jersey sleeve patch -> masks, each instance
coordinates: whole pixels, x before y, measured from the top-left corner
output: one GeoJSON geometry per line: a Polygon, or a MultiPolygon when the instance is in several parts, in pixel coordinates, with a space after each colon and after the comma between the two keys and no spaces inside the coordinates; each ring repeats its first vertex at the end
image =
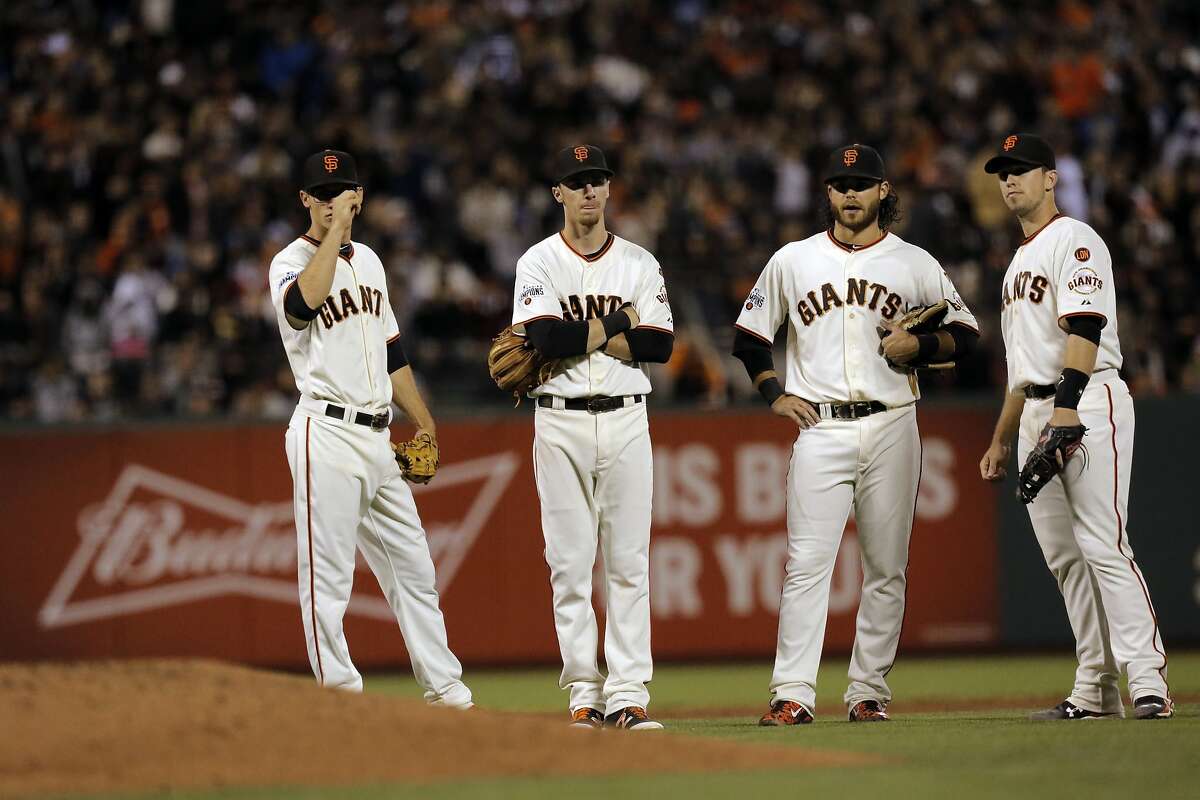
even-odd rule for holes
{"type": "Polygon", "coordinates": [[[535,298],[541,298],[546,296],[546,291],[544,285],[537,283],[531,283],[523,286],[518,296],[519,304],[527,306],[532,305],[535,298]]]}
{"type": "MultiPolygon", "coordinates": [[[[1090,295],[1104,289],[1104,281],[1091,267],[1079,266],[1071,273],[1066,285],[1067,290],[1080,295],[1090,295]]],[[[1078,258],[1080,252],[1086,253],[1089,259],[1090,255],[1085,247],[1076,251],[1077,260],[1088,260],[1078,258]]]]}
{"type": "Polygon", "coordinates": [[[745,310],[749,311],[762,308],[766,300],[765,295],[760,288],[756,286],[748,296],[744,306],[745,310]]]}

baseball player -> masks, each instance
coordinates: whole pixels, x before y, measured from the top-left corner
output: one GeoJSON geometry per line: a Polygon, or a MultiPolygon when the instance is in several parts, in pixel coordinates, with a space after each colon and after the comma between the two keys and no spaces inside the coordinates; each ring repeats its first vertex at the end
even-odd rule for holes
{"type": "Polygon", "coordinates": [[[565,148],[556,158],[552,196],[564,209],[564,228],[530,248],[518,261],[515,280],[513,323],[544,356],[563,359],[556,374],[529,393],[535,400],[534,466],[552,590],[556,630],[564,666],[559,685],[569,691],[572,726],[656,730],[663,726],[646,715],[652,673],[648,565],[651,516],[652,458],[646,408],[651,387],[643,363],[666,363],[673,348],[673,320],[661,268],[650,252],[607,231],[604,216],[612,173],[601,150],[588,144],[565,148]],[[607,598],[604,649],[607,677],[598,669],[598,627],[592,603],[592,578],[598,543],[603,562],[607,598]]]}
{"type": "Polygon", "coordinates": [[[834,151],[825,177],[827,229],[809,238],[787,244],[770,259],[745,302],[736,324],[734,351],[774,413],[795,421],[800,430],[793,449],[787,487],[788,558],[781,600],[776,660],[771,682],[772,702],[760,726],[811,724],[815,711],[815,686],[825,630],[832,570],[850,510],[855,510],[864,577],[846,699],[849,721],[886,721],[891,692],[885,679],[893,664],[904,613],[908,550],[921,466],[921,447],[914,408],[919,392],[912,366],[952,359],[967,352],[978,336],[978,325],[935,258],[887,231],[897,212],[897,198],[886,179],[883,161],[874,148],[854,143],[834,151]],[[918,337],[899,329],[895,321],[909,308],[943,301],[948,301],[947,325],[918,337]],[[773,362],[772,341],[785,320],[788,326],[786,388],[780,384],[773,362]],[[894,370],[881,355],[909,369],[894,370]]]}
{"type": "Polygon", "coordinates": [[[300,200],[312,220],[308,231],[274,256],[270,269],[270,289],[282,339],[301,397],[286,434],[286,450],[293,477],[301,611],[311,666],[320,685],[360,691],[363,683],[351,660],[341,621],[351,594],[357,545],[377,578],[402,630],[416,678],[430,703],[463,709],[472,707],[472,694],[461,679],[461,665],[449,648],[429,549],[413,498],[390,447],[390,405],[394,401],[424,434],[435,435],[434,421],[419,394],[399,340],[382,262],[368,246],[351,240],[351,226],[365,199],[351,155],[327,149],[305,160],[300,200]]]}
{"type": "Polygon", "coordinates": [[[985,171],[997,175],[1004,202],[1017,217],[1026,236],[1007,269],[1001,293],[1002,327],[1008,366],[1007,394],[991,443],[980,463],[982,477],[994,481],[1003,479],[1013,436],[1018,435],[1018,460],[1023,463],[1038,446],[1045,426],[1085,426],[1085,455],[1068,456],[1060,474],[1037,491],[1021,486],[1035,535],[1061,591],[1077,644],[1078,667],[1071,696],[1054,708],[1033,714],[1038,721],[1125,715],[1117,680],[1124,671],[1138,720],[1172,717],[1173,705],[1168,693],[1166,656],[1147,586],[1135,560],[1125,527],[1134,434],[1134,408],[1128,388],[1117,372],[1122,363],[1117,327],[1114,279],[1108,247],[1089,225],[1060,214],[1055,203],[1056,161],[1050,145],[1035,135],[1020,133],[1005,137],[996,156],[986,162],[985,171]]]}

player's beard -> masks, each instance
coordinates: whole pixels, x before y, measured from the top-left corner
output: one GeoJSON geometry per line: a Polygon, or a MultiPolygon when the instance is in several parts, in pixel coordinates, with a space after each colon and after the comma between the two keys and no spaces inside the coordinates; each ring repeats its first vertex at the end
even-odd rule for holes
{"type": "Polygon", "coordinates": [[[860,232],[879,220],[880,201],[876,199],[869,201],[864,198],[858,198],[856,201],[861,210],[851,218],[843,209],[833,208],[834,218],[838,224],[855,233],[860,232]]]}

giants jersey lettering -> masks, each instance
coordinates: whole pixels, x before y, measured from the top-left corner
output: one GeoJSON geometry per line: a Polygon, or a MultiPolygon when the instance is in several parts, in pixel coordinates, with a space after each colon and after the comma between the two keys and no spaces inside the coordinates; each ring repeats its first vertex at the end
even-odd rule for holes
{"type": "Polygon", "coordinates": [[[884,320],[896,320],[911,307],[947,300],[951,307],[945,323],[963,325],[978,333],[978,324],[937,261],[926,251],[888,233],[872,244],[853,249],[837,241],[826,231],[804,240],[787,244],[772,256],[743,306],[736,327],[771,344],[785,318],[789,323],[786,357],[785,391],[814,402],[879,401],[889,406],[904,406],[920,396],[915,380],[890,369],[880,354],[877,327],[884,320]]]}
{"type": "MultiPolygon", "coordinates": [[[[673,318],[661,269],[655,258],[645,249],[612,234],[600,252],[588,257],[576,252],[559,232],[530,248],[518,261],[515,278],[513,324],[518,325],[537,319],[585,320],[607,315],[626,302],[632,302],[640,315],[639,328],[652,328],[673,334],[673,318]]],[[[550,395],[572,398],[601,395],[614,396],[650,393],[651,386],[643,366],[617,359],[598,350],[588,354],[564,359],[559,373],[531,392],[531,396],[550,395]]]]}
{"type": "Polygon", "coordinates": [[[1122,363],[1116,317],[1116,300],[1110,252],[1099,235],[1085,223],[1060,214],[1024,241],[1016,251],[1005,276],[1001,292],[1003,337],[1006,349],[1009,391],[1032,384],[1043,385],[1056,383],[1063,366],[1067,337],[1063,327],[1072,315],[1094,315],[1106,323],[1102,329],[1095,371],[1120,367],[1122,363]]]}
{"type": "Polygon", "coordinates": [[[277,254],[272,261],[269,276],[272,300],[285,349],[300,393],[312,398],[378,411],[386,410],[391,403],[392,389],[387,369],[387,342],[400,334],[388,297],[386,275],[380,259],[369,247],[355,242],[337,259],[334,278],[329,294],[318,310],[320,314],[301,330],[295,330],[288,323],[284,309],[284,295],[316,253],[320,242],[303,235],[277,254]]]}

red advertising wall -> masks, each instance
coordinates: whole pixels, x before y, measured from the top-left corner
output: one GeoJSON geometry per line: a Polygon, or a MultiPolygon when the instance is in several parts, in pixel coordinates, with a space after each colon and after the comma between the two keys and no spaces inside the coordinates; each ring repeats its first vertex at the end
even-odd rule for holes
{"type": "MultiPolygon", "coordinates": [[[[290,477],[284,452],[284,425],[12,434],[2,437],[0,497],[4,523],[0,546],[0,659],[154,656],[207,656],[268,665],[307,665],[299,617],[290,477]]],[[[786,546],[783,489],[794,426],[767,413],[659,414],[650,419],[655,451],[655,498],[651,581],[654,653],[660,659],[772,654],[786,546]]],[[[437,569],[452,648],[467,663],[553,662],[558,658],[531,462],[532,418],[513,417],[489,421],[444,423],[439,428],[444,465],[431,485],[415,489],[437,569]]],[[[921,418],[924,465],[911,553],[903,648],[943,649],[992,643],[998,638],[993,494],[978,480],[976,462],[986,443],[987,420],[972,411],[943,411],[921,418]]],[[[361,667],[405,661],[401,636],[368,568],[360,563],[346,625],[352,655],[361,667]]],[[[851,643],[862,573],[852,519],[834,572],[827,649],[847,650],[851,643]]]]}

